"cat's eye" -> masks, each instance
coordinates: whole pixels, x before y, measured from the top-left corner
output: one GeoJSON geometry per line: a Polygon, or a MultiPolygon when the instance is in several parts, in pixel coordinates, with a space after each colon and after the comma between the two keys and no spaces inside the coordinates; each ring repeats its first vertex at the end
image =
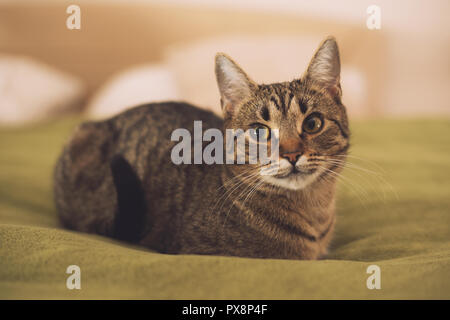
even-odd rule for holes
{"type": "Polygon", "coordinates": [[[319,132],[322,129],[323,125],[323,118],[320,114],[316,113],[314,113],[310,115],[304,120],[302,127],[303,131],[304,131],[311,134],[319,132]]]}
{"type": "Polygon", "coordinates": [[[252,139],[256,141],[267,141],[270,137],[270,129],[266,126],[258,124],[257,124],[249,130],[249,134],[252,139]]]}

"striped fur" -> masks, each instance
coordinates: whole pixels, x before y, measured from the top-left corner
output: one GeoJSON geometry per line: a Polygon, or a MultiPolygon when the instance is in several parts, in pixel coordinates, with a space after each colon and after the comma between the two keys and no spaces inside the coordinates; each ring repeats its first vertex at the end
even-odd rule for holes
{"type": "Polygon", "coordinates": [[[136,107],[105,121],[84,123],[75,132],[65,147],[55,169],[55,202],[63,225],[71,229],[114,237],[139,244],[159,252],[170,253],[227,255],[259,258],[316,259],[324,255],[331,239],[336,220],[334,212],[336,174],[340,168],[335,161],[343,161],[349,146],[349,129],[345,108],[341,102],[341,91],[339,83],[339,55],[335,39],[329,38],[321,44],[303,77],[289,82],[270,84],[257,84],[246,75],[238,65],[225,55],[219,53],[216,59],[216,72],[224,114],[223,119],[189,104],[170,102],[136,107]],[[203,121],[203,130],[214,128],[247,130],[256,124],[280,131],[280,170],[274,176],[262,176],[259,170],[262,164],[228,165],[190,165],[186,164],[176,165],[171,162],[170,153],[176,142],[170,141],[171,132],[178,128],[187,128],[192,134],[194,120],[203,121]],[[304,123],[312,123],[311,129],[304,123]]]}

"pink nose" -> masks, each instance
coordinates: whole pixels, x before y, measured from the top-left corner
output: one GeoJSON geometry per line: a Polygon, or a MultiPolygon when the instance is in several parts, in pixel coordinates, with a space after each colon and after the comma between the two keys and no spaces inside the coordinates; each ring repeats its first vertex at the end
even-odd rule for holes
{"type": "Polygon", "coordinates": [[[281,154],[281,157],[287,159],[292,165],[296,165],[295,164],[302,154],[302,152],[298,151],[294,151],[296,152],[290,152],[281,154]]]}

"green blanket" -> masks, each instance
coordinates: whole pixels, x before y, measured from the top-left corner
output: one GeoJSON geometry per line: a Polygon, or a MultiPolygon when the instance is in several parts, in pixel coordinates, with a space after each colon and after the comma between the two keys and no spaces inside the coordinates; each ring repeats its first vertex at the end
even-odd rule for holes
{"type": "Polygon", "coordinates": [[[163,255],[98,236],[66,231],[59,227],[52,199],[51,177],[53,164],[65,140],[79,119],[67,118],[56,122],[24,129],[0,129],[0,298],[69,298],[222,299],[358,299],[425,298],[450,299],[450,120],[378,120],[352,123],[353,136],[350,163],[339,185],[337,204],[337,228],[329,256],[319,261],[268,260],[210,256],[163,255]],[[68,265],[78,265],[81,270],[81,290],[69,290],[66,286],[68,265]],[[381,289],[368,290],[366,282],[369,276],[366,269],[371,265],[378,265],[381,271],[381,289]]]}

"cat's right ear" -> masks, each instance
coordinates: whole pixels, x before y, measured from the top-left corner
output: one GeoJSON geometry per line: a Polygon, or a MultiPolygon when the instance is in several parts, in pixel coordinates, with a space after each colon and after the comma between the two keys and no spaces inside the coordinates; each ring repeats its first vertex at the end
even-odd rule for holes
{"type": "Polygon", "coordinates": [[[215,58],[215,69],[216,77],[221,97],[221,103],[223,112],[225,117],[233,115],[240,104],[249,99],[252,95],[253,90],[256,88],[256,85],[234,61],[223,53],[218,53],[215,58]]]}
{"type": "Polygon", "coordinates": [[[329,37],[324,40],[316,52],[311,61],[304,77],[319,83],[325,88],[334,96],[341,96],[340,75],[340,60],[338,47],[334,37],[329,37]]]}

